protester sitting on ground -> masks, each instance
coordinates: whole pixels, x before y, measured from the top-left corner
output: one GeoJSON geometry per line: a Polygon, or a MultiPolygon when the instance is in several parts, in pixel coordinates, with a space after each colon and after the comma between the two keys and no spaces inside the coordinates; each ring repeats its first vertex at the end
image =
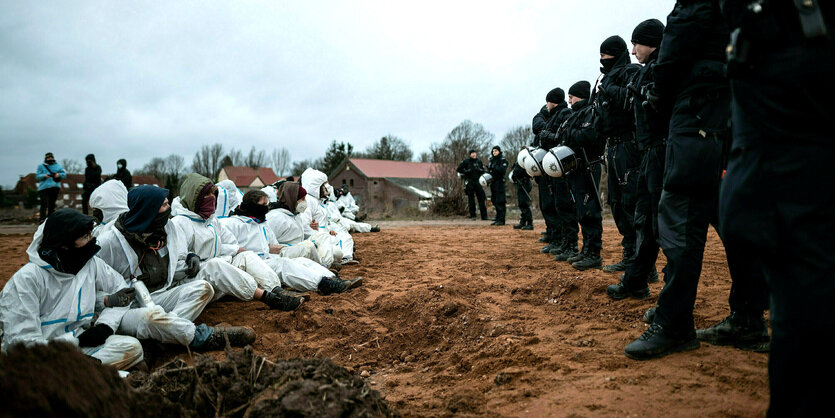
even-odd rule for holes
{"type": "Polygon", "coordinates": [[[0,323],[2,331],[2,349],[4,353],[12,346],[19,343],[27,345],[45,344],[49,341],[64,341],[76,346],[84,353],[120,370],[129,369],[143,360],[143,348],[135,337],[115,335],[126,309],[116,307],[125,305],[132,298],[123,278],[102,260],[94,256],[99,248],[91,234],[95,220],[72,209],[58,209],[41,225],[27,251],[30,263],[26,264],[13,275],[0,293],[0,323]],[[97,304],[97,292],[103,292],[104,296],[97,304]]]}
{"type": "Polygon", "coordinates": [[[341,189],[334,189],[329,183],[327,187],[329,195],[325,202],[325,206],[328,212],[329,223],[337,224],[343,228],[348,232],[364,233],[373,232],[379,232],[380,230],[379,226],[375,225],[373,226],[367,223],[357,222],[343,217],[338,202],[338,198],[341,192],[341,189]]]}
{"type": "Polygon", "coordinates": [[[60,182],[66,178],[66,174],[62,166],[56,162],[53,153],[49,152],[45,154],[44,162],[37,167],[35,178],[38,183],[38,193],[40,200],[40,215],[39,222],[43,223],[47,217],[54,212],[57,199],[61,187],[60,182]]]}
{"type": "Polygon", "coordinates": [[[337,261],[341,260],[341,253],[334,254],[335,237],[328,232],[318,232],[307,239],[304,238],[303,227],[297,214],[307,205],[305,198],[306,192],[298,183],[284,182],[278,186],[278,193],[267,193],[272,208],[266,215],[267,225],[272,231],[281,247],[279,255],[290,258],[306,257],[327,268],[338,271],[342,265],[337,261]]]}
{"type": "Polygon", "coordinates": [[[300,213],[300,215],[304,229],[305,238],[308,238],[320,230],[329,231],[337,238],[336,244],[342,252],[343,256],[341,262],[343,264],[356,264],[353,254],[354,252],[354,241],[350,234],[345,230],[335,228],[329,225],[327,211],[324,205],[324,201],[327,197],[328,193],[327,184],[327,176],[320,171],[308,167],[302,175],[300,179],[300,184],[307,192],[306,200],[307,202],[307,207],[305,211],[300,213]]]}
{"type": "Polygon", "coordinates": [[[355,199],[351,193],[347,184],[344,184],[340,187],[341,191],[338,202],[343,205],[345,209],[342,213],[343,217],[359,222],[364,221],[367,215],[365,214],[359,215],[360,208],[355,199]]]}
{"type": "Polygon", "coordinates": [[[211,180],[199,174],[193,173],[186,175],[180,189],[180,194],[172,203],[172,223],[182,230],[187,250],[199,257],[200,270],[206,272],[205,278],[214,288],[214,301],[228,294],[242,301],[258,300],[263,302],[273,309],[288,311],[296,309],[301,303],[301,299],[296,295],[289,295],[282,291],[280,278],[258,255],[239,246],[236,237],[223,227],[215,216],[218,189],[211,180]]]}
{"type": "Polygon", "coordinates": [[[341,280],[333,273],[319,264],[307,258],[288,258],[280,256],[281,247],[272,231],[266,223],[266,215],[269,209],[268,204],[268,196],[260,190],[252,190],[244,194],[243,201],[231,216],[222,220],[222,225],[235,235],[239,243],[243,247],[256,252],[279,276],[284,285],[299,291],[318,291],[322,294],[340,293],[361,284],[361,278],[350,280],[341,280]]]}
{"type": "Polygon", "coordinates": [[[123,213],[128,211],[127,200],[127,190],[122,182],[117,180],[109,180],[94,190],[90,197],[90,208],[93,216],[99,224],[93,230],[93,236],[98,236],[105,226],[111,223],[123,213]]]}
{"type": "Polygon", "coordinates": [[[215,216],[219,219],[229,216],[229,213],[240,205],[243,194],[231,180],[224,180],[215,184],[218,188],[217,204],[215,212],[215,216]]]}
{"type": "Polygon", "coordinates": [[[126,312],[117,331],[143,339],[152,339],[167,343],[186,345],[193,349],[203,351],[225,348],[225,336],[234,347],[253,343],[255,335],[251,329],[240,327],[211,327],[204,324],[197,326],[193,323],[214,296],[213,286],[206,280],[207,272],[200,269],[199,256],[187,253],[186,241],[182,231],[169,220],[171,209],[167,199],[168,189],[146,185],[131,189],[128,194],[128,211],[122,214],[99,234],[98,240],[101,250],[98,255],[141,292],[143,287],[147,289],[151,303],[144,303],[126,312]]]}

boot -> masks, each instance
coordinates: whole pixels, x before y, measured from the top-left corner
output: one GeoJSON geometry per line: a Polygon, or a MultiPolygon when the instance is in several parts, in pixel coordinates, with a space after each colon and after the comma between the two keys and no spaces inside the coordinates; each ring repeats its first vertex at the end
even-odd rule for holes
{"type": "Polygon", "coordinates": [[[277,287],[273,288],[271,292],[279,294],[284,294],[291,297],[300,297],[306,302],[310,300],[310,294],[306,292],[300,292],[295,290],[289,289],[284,289],[278,285],[277,287]]]}
{"type": "Polygon", "coordinates": [[[770,339],[766,322],[762,315],[746,315],[736,312],[731,312],[731,314],[719,323],[706,329],[701,329],[696,331],[696,337],[701,341],[716,345],[730,345],[745,350],[761,352],[768,352],[770,339]]]}
{"type": "Polygon", "coordinates": [[[579,255],[578,247],[576,242],[567,245],[563,249],[563,251],[555,255],[555,261],[566,261],[570,259],[579,255]]]}
{"type": "Polygon", "coordinates": [[[337,278],[330,278],[324,277],[320,282],[318,286],[319,293],[323,295],[328,295],[338,293],[342,293],[350,289],[361,286],[362,282],[362,278],[360,277],[348,280],[344,280],[337,278]]]}
{"type": "Polygon", "coordinates": [[[555,248],[553,248],[548,252],[552,255],[555,255],[560,253],[565,250],[566,245],[564,240],[560,240],[557,244],[555,248]]]}
{"type": "Polygon", "coordinates": [[[603,271],[609,273],[620,271],[625,271],[626,267],[626,263],[628,259],[632,257],[635,252],[631,249],[623,248],[623,259],[615,264],[608,265],[603,268],[603,271]]]}
{"type": "Polygon", "coordinates": [[[380,227],[376,224],[375,225],[371,227],[370,232],[379,232],[381,231],[380,227]]]}
{"type": "Polygon", "coordinates": [[[520,229],[527,225],[526,224],[525,220],[519,220],[521,221],[517,224],[513,225],[513,229],[520,229]]]}
{"type": "Polygon", "coordinates": [[[551,249],[555,249],[559,248],[558,244],[551,242],[540,250],[540,252],[546,254],[550,254],[551,249]]]}
{"type": "MultiPolygon", "coordinates": [[[[659,277],[658,272],[654,269],[652,270],[651,270],[647,278],[647,282],[648,284],[655,283],[659,281],[659,277]]],[[[622,282],[625,277],[625,273],[622,273],[620,277],[620,278],[622,282]]]]}
{"type": "Polygon", "coordinates": [[[583,271],[589,269],[596,268],[600,268],[602,265],[602,259],[599,254],[599,251],[590,250],[583,259],[572,263],[572,267],[578,270],[583,271]]]}
{"type": "Polygon", "coordinates": [[[654,323],[636,340],[626,346],[624,350],[626,356],[632,359],[639,360],[645,360],[662,357],[672,353],[696,349],[701,345],[696,337],[695,332],[691,332],[684,334],[676,334],[668,332],[660,325],[654,323]]]}
{"type": "Polygon", "coordinates": [[[648,298],[650,295],[650,291],[648,287],[645,287],[641,289],[629,290],[621,281],[620,283],[607,286],[606,292],[609,297],[615,300],[621,300],[630,297],[640,300],[648,298]]]}
{"type": "Polygon", "coordinates": [[[521,230],[532,230],[534,229],[533,226],[531,218],[530,220],[529,218],[521,228],[521,230]]]}
{"type": "Polygon", "coordinates": [[[240,347],[252,344],[255,340],[255,331],[247,327],[233,326],[217,326],[213,327],[208,327],[211,333],[205,341],[197,346],[190,347],[197,351],[209,351],[220,350],[226,348],[226,340],[228,337],[229,345],[233,347],[240,347]]]}
{"type": "Polygon", "coordinates": [[[585,257],[587,250],[588,250],[586,246],[584,246],[584,248],[579,252],[575,255],[566,259],[566,261],[570,264],[580,261],[585,257]]]}
{"type": "Polygon", "coordinates": [[[287,312],[296,310],[304,301],[303,297],[299,296],[294,296],[285,291],[277,292],[271,291],[265,293],[262,299],[262,301],[270,307],[270,309],[275,309],[287,312]]]}

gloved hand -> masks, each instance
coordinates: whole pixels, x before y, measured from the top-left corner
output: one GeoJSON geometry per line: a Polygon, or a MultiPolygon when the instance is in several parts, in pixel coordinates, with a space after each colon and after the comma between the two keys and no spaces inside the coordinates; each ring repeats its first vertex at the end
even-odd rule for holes
{"type": "Polygon", "coordinates": [[[88,329],[78,336],[79,344],[80,347],[95,347],[103,344],[108,337],[114,334],[114,332],[108,325],[102,324],[98,324],[88,329]]]}
{"type": "Polygon", "coordinates": [[[626,87],[628,91],[632,93],[635,97],[639,97],[641,96],[641,92],[633,82],[629,82],[626,87]]]}
{"type": "Polygon", "coordinates": [[[646,101],[643,105],[646,110],[648,104],[654,111],[658,112],[661,106],[662,99],[656,93],[654,89],[654,84],[650,84],[646,90],[646,101]]]}
{"type": "Polygon", "coordinates": [[[189,253],[186,258],[186,270],[185,272],[187,277],[192,278],[198,274],[200,270],[200,259],[198,255],[194,253],[189,253]]]}
{"type": "Polygon", "coordinates": [[[129,305],[134,299],[136,290],[132,287],[128,287],[120,290],[113,294],[105,296],[104,303],[106,307],[124,307],[129,305]]]}

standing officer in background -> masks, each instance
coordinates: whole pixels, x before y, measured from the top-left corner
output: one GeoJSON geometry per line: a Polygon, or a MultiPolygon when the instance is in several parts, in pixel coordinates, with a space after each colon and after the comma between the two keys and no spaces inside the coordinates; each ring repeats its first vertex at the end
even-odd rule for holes
{"type": "Polygon", "coordinates": [[[835,230],[833,182],[835,178],[835,142],[830,121],[835,113],[835,84],[832,77],[835,72],[835,3],[817,0],[801,2],[771,1],[753,8],[745,0],[724,0],[723,12],[733,33],[729,56],[728,69],[733,94],[732,111],[733,143],[727,172],[723,181],[719,206],[720,228],[729,257],[736,251],[755,260],[756,274],[764,274],[770,291],[772,336],[769,364],[770,404],[768,416],[804,416],[817,414],[830,408],[832,382],[835,366],[831,354],[835,338],[835,283],[831,274],[835,261],[835,230]]]}
{"type": "Polygon", "coordinates": [[[660,113],[654,110],[646,101],[645,92],[653,81],[653,71],[658,55],[664,29],[663,23],[656,19],[649,19],[639,24],[632,33],[633,53],[643,66],[628,86],[635,120],[637,146],[641,154],[642,158],[637,177],[636,201],[634,220],[636,239],[634,256],[626,260],[626,269],[620,283],[607,287],[607,294],[614,299],[623,299],[630,296],[640,299],[649,297],[648,283],[658,281],[658,274],[655,268],[659,247],[656,238],[658,234],[658,205],[661,194],[665,162],[666,140],[670,119],[669,112],[660,113]]]}
{"type": "Polygon", "coordinates": [[[725,54],[729,33],[721,14],[717,0],[679,0],[668,18],[657,62],[653,70],[655,84],[647,93],[649,104],[662,112],[671,110],[663,188],[659,205],[659,242],[667,258],[665,285],[659,296],[652,324],[639,339],[626,346],[625,353],[630,358],[643,360],[699,347],[694,326],[693,312],[709,224],[716,220],[719,186],[723,168],[723,154],[729,139],[728,125],[730,94],[724,72],[725,54]]]}
{"type": "Polygon", "coordinates": [[[496,144],[491,151],[492,155],[489,159],[488,170],[493,179],[490,184],[491,194],[491,200],[496,211],[496,219],[491,225],[501,226],[505,225],[506,211],[506,201],[505,176],[508,166],[508,162],[503,155],[500,147],[496,144]]]}
{"type": "Polygon", "coordinates": [[[85,179],[83,184],[82,205],[82,210],[85,215],[88,215],[90,197],[93,191],[102,183],[101,179],[102,169],[96,162],[94,154],[88,154],[85,158],[87,167],[85,169],[85,179]]]}
{"type": "Polygon", "coordinates": [[[110,176],[107,180],[115,179],[121,181],[129,191],[133,187],[132,176],[131,172],[126,168],[126,159],[119,159],[117,162],[117,171],[114,175],[110,176]]]}
{"type": "MultiPolygon", "coordinates": [[[[546,222],[546,239],[549,244],[540,251],[544,253],[553,253],[560,249],[566,235],[570,235],[572,231],[567,230],[573,220],[574,227],[573,234],[577,236],[576,219],[570,198],[570,194],[565,180],[551,177],[543,174],[536,179],[539,186],[540,207],[546,222]]],[[[546,107],[549,115],[546,126],[536,135],[535,145],[547,150],[558,145],[556,133],[561,124],[572,114],[565,100],[565,92],[560,88],[553,88],[546,96],[546,107]]]]}
{"type": "Polygon", "coordinates": [[[40,200],[40,213],[39,222],[43,223],[49,215],[54,212],[58,195],[60,191],[61,181],[66,178],[66,174],[62,166],[56,162],[53,153],[47,152],[44,158],[44,162],[37,167],[35,177],[38,183],[38,192],[40,200]]]}
{"type": "Polygon", "coordinates": [[[600,203],[598,186],[601,174],[600,157],[603,153],[605,144],[595,130],[595,113],[589,98],[591,86],[588,81],[578,81],[569,90],[569,99],[572,109],[572,113],[568,120],[559,128],[558,135],[562,144],[572,149],[578,160],[578,168],[567,177],[575,204],[575,209],[583,234],[583,249],[578,254],[576,233],[573,241],[566,241],[565,250],[555,255],[556,261],[568,261],[575,269],[582,270],[602,267],[600,253],[602,246],[602,208],[600,203]]]}
{"type": "Polygon", "coordinates": [[[640,157],[635,140],[635,128],[634,115],[629,106],[629,97],[627,85],[638,71],[640,67],[631,63],[626,43],[621,37],[616,35],[608,38],[601,44],[600,53],[601,71],[604,75],[594,98],[594,104],[598,114],[596,130],[601,139],[605,139],[607,145],[608,179],[608,193],[607,200],[612,212],[618,230],[622,236],[623,258],[620,262],[604,267],[605,272],[625,271],[625,261],[634,255],[636,237],[634,227],[635,193],[640,162],[640,157]]]}
{"type": "Polygon", "coordinates": [[[529,230],[533,230],[530,193],[532,189],[531,178],[523,168],[514,162],[511,171],[510,181],[516,185],[517,205],[521,211],[521,215],[519,224],[513,226],[514,229],[529,230]]]}
{"type": "Polygon", "coordinates": [[[463,175],[466,182],[465,191],[468,197],[468,206],[469,214],[471,219],[476,219],[475,202],[477,196],[479,210],[482,220],[487,220],[486,198],[484,191],[479,183],[479,178],[485,171],[482,162],[477,157],[477,151],[473,149],[469,151],[469,158],[462,161],[457,168],[457,172],[463,175]]]}

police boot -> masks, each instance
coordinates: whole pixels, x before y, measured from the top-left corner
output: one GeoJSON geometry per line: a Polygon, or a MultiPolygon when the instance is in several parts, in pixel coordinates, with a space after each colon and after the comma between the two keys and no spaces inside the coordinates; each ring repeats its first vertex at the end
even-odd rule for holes
{"type": "Polygon", "coordinates": [[[571,258],[579,255],[578,247],[576,242],[565,245],[563,248],[563,251],[555,255],[555,261],[566,261],[571,258]]]}
{"type": "Polygon", "coordinates": [[[319,284],[318,289],[319,293],[323,295],[328,295],[338,293],[342,293],[348,290],[362,285],[362,278],[360,277],[348,280],[344,280],[337,278],[333,278],[323,277],[319,284]]]}
{"type": "Polygon", "coordinates": [[[525,226],[526,226],[526,224],[525,220],[519,220],[521,221],[517,224],[513,225],[513,229],[520,229],[525,226]]]}
{"type": "Polygon", "coordinates": [[[551,242],[540,250],[541,253],[550,254],[550,251],[554,249],[558,249],[559,245],[555,242],[551,242]]]}
{"type": "Polygon", "coordinates": [[[534,228],[532,222],[529,218],[521,228],[521,230],[533,230],[534,228]]]}
{"type": "Polygon", "coordinates": [[[639,289],[631,289],[625,286],[623,280],[620,283],[608,286],[606,290],[607,295],[614,300],[621,300],[630,297],[640,300],[648,298],[650,295],[650,291],[648,287],[644,287],[639,289]]]}
{"type": "Polygon", "coordinates": [[[549,252],[550,254],[555,255],[560,253],[564,250],[565,246],[565,242],[564,240],[560,240],[556,245],[556,246],[552,248],[549,252]]]}
{"type": "Polygon", "coordinates": [[[765,352],[769,351],[769,343],[770,339],[766,322],[762,314],[756,315],[747,315],[736,312],[731,312],[731,314],[719,323],[706,329],[701,329],[696,331],[697,338],[701,341],[716,345],[733,346],[745,350],[760,352],[765,352]]]}
{"type": "Polygon", "coordinates": [[[583,271],[589,269],[602,267],[602,259],[599,254],[599,250],[590,250],[583,259],[576,262],[572,263],[572,267],[578,270],[583,271]]]}
{"type": "Polygon", "coordinates": [[[629,258],[633,255],[634,251],[625,247],[623,250],[623,259],[615,264],[608,265],[603,268],[603,271],[608,273],[620,271],[626,271],[626,263],[629,258]]]}
{"type": "Polygon", "coordinates": [[[252,344],[255,340],[255,331],[247,327],[233,326],[215,326],[213,327],[208,327],[210,334],[203,342],[195,346],[193,343],[191,348],[197,351],[208,351],[221,350],[227,347],[226,343],[228,338],[229,345],[233,347],[240,347],[252,344]]]}
{"type": "Polygon", "coordinates": [[[566,259],[566,261],[570,264],[580,261],[585,258],[588,249],[585,245],[582,250],[575,255],[566,259]]]}
{"type": "Polygon", "coordinates": [[[278,292],[270,291],[263,294],[262,301],[272,309],[284,311],[286,312],[295,310],[303,304],[304,300],[303,296],[292,295],[284,291],[278,292]]]}
{"type": "MultiPolygon", "coordinates": [[[[648,275],[647,280],[647,284],[655,283],[659,281],[659,276],[658,272],[654,269],[653,270],[652,269],[648,275]]],[[[620,277],[620,278],[622,282],[625,277],[625,273],[622,273],[620,277]]]]}
{"type": "Polygon", "coordinates": [[[701,345],[696,337],[695,332],[690,332],[683,334],[676,334],[665,330],[661,325],[653,323],[639,338],[626,346],[624,352],[627,357],[637,360],[645,360],[662,357],[672,353],[696,349],[701,345]]]}

